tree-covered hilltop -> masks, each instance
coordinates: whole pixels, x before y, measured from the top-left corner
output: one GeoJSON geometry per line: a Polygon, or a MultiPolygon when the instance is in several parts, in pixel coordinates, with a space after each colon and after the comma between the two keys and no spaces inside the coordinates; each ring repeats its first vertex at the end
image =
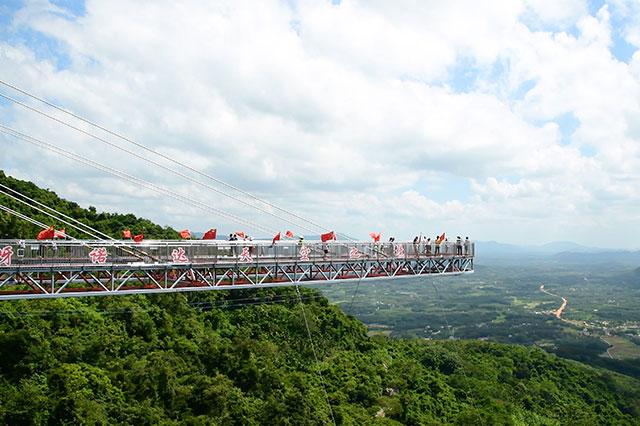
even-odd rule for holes
{"type": "MultiPolygon", "coordinates": [[[[82,222],[105,234],[117,239],[121,239],[123,230],[128,229],[135,235],[142,233],[146,239],[176,239],[180,237],[177,231],[169,227],[163,227],[143,218],[138,218],[132,214],[98,213],[94,207],[87,209],[81,208],[77,203],[64,200],[51,191],[40,188],[33,183],[16,179],[6,175],[0,170],[0,183],[66,215],[82,222]]],[[[0,211],[0,239],[35,239],[42,228],[4,211],[0,211]]],[[[78,238],[91,238],[54,219],[0,193],[0,204],[30,217],[49,226],[53,226],[57,229],[66,229],[67,233],[78,238]]]]}
{"type": "Polygon", "coordinates": [[[318,291],[301,288],[305,310],[319,363],[315,361],[300,304],[293,288],[145,296],[125,296],[0,302],[0,424],[26,424],[233,425],[270,424],[309,425],[333,424],[323,389],[323,380],[337,425],[390,424],[428,425],[432,424],[545,425],[640,424],[640,381],[565,360],[538,349],[470,341],[433,341],[368,337],[366,327],[323,299],[318,291]]]}

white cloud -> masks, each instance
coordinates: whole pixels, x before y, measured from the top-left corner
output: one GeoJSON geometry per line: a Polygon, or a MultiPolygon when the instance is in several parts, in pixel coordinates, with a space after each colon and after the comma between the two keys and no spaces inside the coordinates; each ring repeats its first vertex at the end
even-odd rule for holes
{"type": "Polygon", "coordinates": [[[626,41],[632,45],[640,48],[640,4],[635,0],[608,0],[608,2],[613,8],[613,10],[616,15],[622,22],[620,30],[626,41]]]}
{"type": "Polygon", "coordinates": [[[545,26],[557,26],[563,30],[575,24],[576,20],[580,19],[587,12],[588,8],[587,2],[583,0],[525,0],[526,7],[525,14],[525,18],[531,21],[535,24],[545,26]]]}
{"type": "MultiPolygon", "coordinates": [[[[338,230],[364,239],[374,229],[412,239],[414,232],[459,234],[515,242],[545,242],[555,237],[587,243],[603,227],[620,233],[628,227],[638,203],[640,125],[635,124],[640,107],[640,61],[635,56],[629,65],[616,61],[611,52],[614,15],[631,4],[616,0],[591,16],[585,1],[511,1],[436,3],[343,1],[340,5],[317,1],[244,3],[235,1],[134,3],[123,1],[88,1],[84,15],[77,18],[42,0],[28,4],[14,15],[12,28],[0,34],[0,61],[5,79],[177,159],[338,230]],[[26,28],[56,41],[48,55],[21,36],[26,28]],[[574,129],[566,123],[567,116],[575,121],[574,129]],[[467,186],[452,185],[447,176],[467,186]]],[[[36,149],[13,150],[0,161],[0,167],[50,187],[64,196],[111,210],[131,211],[179,228],[208,229],[217,218],[114,181],[65,159],[55,164],[36,149]],[[28,172],[16,165],[35,164],[28,172]]],[[[116,167],[274,228],[291,227],[208,191],[68,130],[61,130],[29,112],[4,104],[2,122],[116,167]]],[[[220,227],[237,227],[220,218],[220,227]]],[[[628,232],[640,238],[640,228],[628,232]]]]}

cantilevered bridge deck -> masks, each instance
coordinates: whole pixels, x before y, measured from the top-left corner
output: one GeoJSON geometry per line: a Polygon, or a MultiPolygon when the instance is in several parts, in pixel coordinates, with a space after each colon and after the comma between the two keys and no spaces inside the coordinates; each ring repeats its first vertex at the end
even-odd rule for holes
{"type": "Polygon", "coordinates": [[[44,298],[123,294],[135,294],[214,290],[223,290],[365,280],[403,278],[419,276],[473,274],[474,245],[471,241],[458,246],[453,242],[444,242],[439,245],[414,244],[410,242],[384,243],[330,241],[326,243],[317,242],[257,241],[183,240],[133,242],[129,240],[46,240],[0,240],[0,299],[44,298]]]}

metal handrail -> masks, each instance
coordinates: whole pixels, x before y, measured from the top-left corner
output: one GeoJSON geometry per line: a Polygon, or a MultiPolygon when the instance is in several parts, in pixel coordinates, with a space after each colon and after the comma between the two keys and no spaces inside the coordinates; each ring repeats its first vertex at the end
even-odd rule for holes
{"type": "Polygon", "coordinates": [[[473,257],[475,250],[474,242],[467,240],[459,244],[455,241],[445,241],[439,244],[430,244],[407,242],[353,242],[333,241],[323,242],[315,240],[297,241],[245,240],[234,241],[216,240],[144,240],[138,244],[131,240],[0,240],[0,268],[17,265],[80,264],[122,264],[141,263],[146,264],[173,263],[262,262],[266,263],[286,261],[318,261],[356,259],[412,259],[428,257],[458,256],[473,257]],[[95,261],[98,248],[106,256],[95,261]],[[306,255],[302,255],[302,247],[308,248],[306,255]],[[130,251],[135,248],[135,255],[130,251]],[[12,254],[7,258],[8,251],[12,254]]]}

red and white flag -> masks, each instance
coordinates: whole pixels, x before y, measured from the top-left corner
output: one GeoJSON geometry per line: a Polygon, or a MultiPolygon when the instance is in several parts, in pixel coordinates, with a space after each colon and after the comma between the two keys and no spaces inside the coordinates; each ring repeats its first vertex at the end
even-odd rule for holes
{"type": "Polygon", "coordinates": [[[187,229],[183,230],[182,230],[179,232],[182,238],[185,239],[190,239],[191,237],[190,231],[187,229]]]}

